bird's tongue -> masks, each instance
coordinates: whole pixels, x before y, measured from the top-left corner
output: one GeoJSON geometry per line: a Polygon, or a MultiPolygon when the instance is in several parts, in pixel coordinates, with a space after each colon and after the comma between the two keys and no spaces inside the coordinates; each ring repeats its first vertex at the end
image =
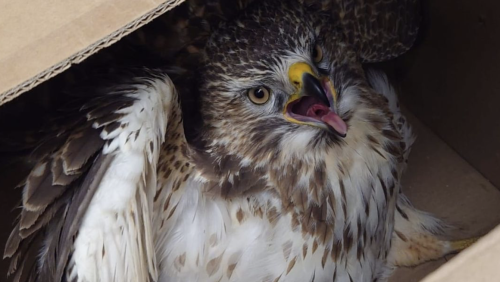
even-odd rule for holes
{"type": "Polygon", "coordinates": [[[326,106],[322,104],[313,104],[307,111],[306,116],[313,118],[318,119],[324,122],[334,129],[335,131],[341,135],[346,135],[347,131],[347,125],[336,113],[332,111],[326,106]]]}
{"type": "Polygon", "coordinates": [[[333,128],[341,135],[346,135],[347,131],[347,127],[345,122],[335,113],[331,111],[329,113],[321,117],[321,120],[329,125],[333,128]]]}

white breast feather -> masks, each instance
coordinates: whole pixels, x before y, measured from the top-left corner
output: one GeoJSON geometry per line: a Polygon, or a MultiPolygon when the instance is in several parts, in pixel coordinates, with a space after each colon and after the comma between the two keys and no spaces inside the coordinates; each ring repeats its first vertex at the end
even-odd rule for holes
{"type": "MultiPolygon", "coordinates": [[[[164,214],[169,214],[172,206],[176,207],[172,217],[166,221],[163,229],[158,231],[157,254],[160,259],[160,281],[169,282],[201,281],[216,282],[238,281],[239,282],[274,281],[277,277],[281,277],[279,281],[310,281],[314,275],[316,281],[330,281],[337,266],[336,282],[363,281],[371,281],[372,273],[381,273],[387,270],[383,262],[377,259],[375,253],[367,252],[364,264],[357,263],[356,254],[351,250],[349,263],[336,266],[329,258],[325,268],[321,267],[323,251],[318,250],[312,254],[313,237],[303,237],[301,230],[291,230],[291,215],[283,214],[273,226],[268,220],[253,215],[252,202],[265,203],[271,199],[271,206],[281,207],[280,200],[270,193],[262,192],[249,198],[244,197],[228,200],[204,194],[201,190],[203,179],[198,175],[188,180],[179,190],[173,193],[170,202],[170,207],[164,214]],[[236,211],[241,208],[247,217],[241,222],[235,219],[236,211]],[[221,259],[214,270],[209,263],[220,256],[221,259]],[[292,258],[296,259],[294,266],[288,274],[287,269],[292,258]],[[309,246],[305,260],[303,258],[303,243],[309,246]],[[228,276],[227,269],[235,263],[232,274],[228,276]]],[[[346,221],[350,222],[351,231],[354,235],[357,231],[356,219],[361,217],[370,233],[375,231],[378,224],[387,224],[376,217],[364,215],[364,201],[370,201],[370,215],[378,214],[377,205],[385,201],[381,185],[372,175],[374,169],[384,181],[392,177],[390,166],[384,165],[385,160],[368,147],[361,145],[347,148],[345,153],[352,157],[353,166],[350,172],[357,177],[345,181],[347,213],[345,217],[341,208],[336,211],[334,237],[342,239],[346,221]],[[375,192],[371,192],[373,183],[375,192]]],[[[391,109],[399,116],[399,109],[392,107],[398,103],[394,91],[383,77],[376,76],[377,89],[391,101],[391,109]]],[[[337,199],[337,207],[341,207],[341,194],[338,180],[339,176],[335,170],[330,170],[328,176],[333,192],[337,199]]],[[[287,139],[288,143],[297,144],[311,136],[307,133],[287,139]]],[[[325,160],[327,167],[338,167],[335,161],[339,156],[332,156],[325,160]]],[[[172,183],[168,181],[162,186],[167,190],[172,189],[172,183]]],[[[308,175],[302,175],[299,179],[307,182],[308,175]]],[[[349,104],[354,102],[344,97],[344,102],[349,104]]],[[[358,94],[351,91],[345,97],[358,94]]],[[[311,161],[320,156],[309,156],[311,161]]],[[[172,191],[166,191],[167,196],[172,191]]],[[[163,207],[160,203],[157,208],[163,207]]]]}

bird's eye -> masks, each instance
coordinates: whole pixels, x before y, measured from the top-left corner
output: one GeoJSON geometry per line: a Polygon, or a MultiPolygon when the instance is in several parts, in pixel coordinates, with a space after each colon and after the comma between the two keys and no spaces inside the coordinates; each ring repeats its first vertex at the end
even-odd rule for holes
{"type": "Polygon", "coordinates": [[[254,104],[261,105],[265,103],[269,100],[270,96],[270,91],[265,87],[261,86],[255,88],[249,89],[247,93],[248,97],[254,104]]]}
{"type": "Polygon", "coordinates": [[[323,56],[323,52],[320,46],[316,45],[313,50],[312,54],[312,58],[315,63],[319,63],[322,60],[323,56]]]}

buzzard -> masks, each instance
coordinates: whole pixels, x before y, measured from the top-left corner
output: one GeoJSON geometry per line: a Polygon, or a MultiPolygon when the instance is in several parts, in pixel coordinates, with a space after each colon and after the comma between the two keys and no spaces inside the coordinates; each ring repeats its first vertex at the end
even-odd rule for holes
{"type": "Polygon", "coordinates": [[[411,47],[418,31],[418,2],[414,0],[376,1],[334,0],[270,1],[254,2],[232,19],[228,19],[212,32],[203,50],[203,55],[188,87],[177,86],[165,71],[144,69],[123,75],[119,82],[81,85],[72,95],[74,100],[60,112],[61,118],[48,137],[43,139],[32,155],[38,161],[24,183],[21,215],[5,247],[5,256],[11,259],[9,274],[12,281],[244,281],[313,281],[362,282],[385,281],[395,267],[415,265],[467,247],[471,240],[455,242],[439,239],[444,224],[432,216],[414,208],[402,192],[400,180],[414,137],[399,108],[395,92],[382,73],[366,69],[363,65],[397,57],[411,47]]]}

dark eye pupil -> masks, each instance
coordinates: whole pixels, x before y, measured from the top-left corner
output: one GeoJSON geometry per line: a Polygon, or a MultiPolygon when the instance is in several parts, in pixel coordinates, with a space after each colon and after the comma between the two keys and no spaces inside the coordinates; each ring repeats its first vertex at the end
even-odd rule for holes
{"type": "Polygon", "coordinates": [[[259,99],[260,99],[264,98],[265,94],[262,88],[257,89],[254,93],[255,97],[259,99]]]}
{"type": "Polygon", "coordinates": [[[317,58],[318,54],[317,48],[314,48],[312,55],[313,58],[317,58]]]}

